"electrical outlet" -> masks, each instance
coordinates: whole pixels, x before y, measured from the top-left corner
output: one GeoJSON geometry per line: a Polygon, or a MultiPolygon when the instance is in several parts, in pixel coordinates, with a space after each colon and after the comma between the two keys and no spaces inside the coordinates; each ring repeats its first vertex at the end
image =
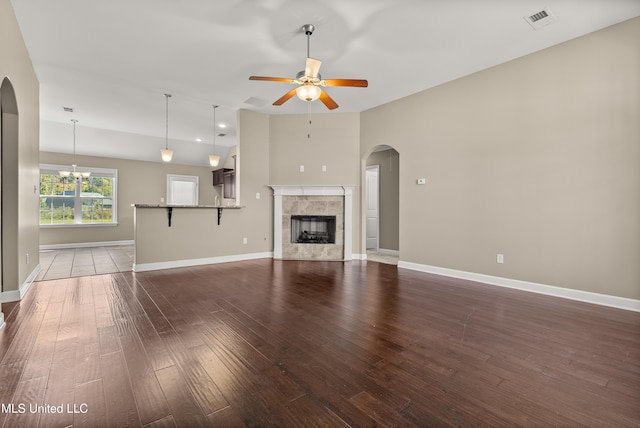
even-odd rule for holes
{"type": "Polygon", "coordinates": [[[496,262],[499,264],[503,264],[504,262],[504,255],[502,254],[497,254],[496,258],[496,262]]]}
{"type": "Polygon", "coordinates": [[[248,242],[248,238],[244,237],[243,239],[243,243],[245,246],[248,242]]]}
{"type": "Polygon", "coordinates": [[[304,165],[300,165],[299,170],[301,171],[299,172],[304,172],[305,168],[304,165]]]}
{"type": "Polygon", "coordinates": [[[261,196],[259,192],[257,192],[256,195],[256,199],[260,199],[261,196]]]}
{"type": "Polygon", "coordinates": [[[424,178],[418,178],[416,182],[419,185],[424,185],[426,183],[426,179],[424,178]]]}
{"type": "Polygon", "coordinates": [[[322,165],[322,172],[327,172],[327,167],[326,165],[322,165]]]}

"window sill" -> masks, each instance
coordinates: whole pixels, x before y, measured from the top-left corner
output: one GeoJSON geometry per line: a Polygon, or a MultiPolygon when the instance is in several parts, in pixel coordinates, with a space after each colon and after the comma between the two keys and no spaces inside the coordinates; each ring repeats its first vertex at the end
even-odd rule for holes
{"type": "Polygon", "coordinates": [[[103,227],[118,226],[118,223],[93,223],[89,224],[40,224],[39,227],[48,229],[49,228],[71,228],[78,227],[82,228],[91,227],[103,227]]]}

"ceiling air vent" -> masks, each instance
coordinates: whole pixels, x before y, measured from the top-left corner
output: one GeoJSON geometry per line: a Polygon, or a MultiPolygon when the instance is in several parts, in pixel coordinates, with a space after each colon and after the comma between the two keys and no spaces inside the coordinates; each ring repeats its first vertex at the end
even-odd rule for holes
{"type": "Polygon", "coordinates": [[[525,16],[524,19],[531,25],[534,30],[538,29],[558,21],[553,13],[547,8],[544,9],[529,16],[525,16]]]}
{"type": "Polygon", "coordinates": [[[64,107],[63,105],[63,109],[66,113],[67,112],[73,113],[74,111],[74,109],[70,107],[64,107]]]}
{"type": "Polygon", "coordinates": [[[224,133],[219,133],[218,135],[219,137],[223,137],[227,135],[224,133]]]}

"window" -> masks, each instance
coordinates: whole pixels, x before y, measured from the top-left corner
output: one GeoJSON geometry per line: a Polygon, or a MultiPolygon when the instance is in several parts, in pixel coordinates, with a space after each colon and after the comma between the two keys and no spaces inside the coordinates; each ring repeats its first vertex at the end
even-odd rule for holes
{"type": "Polygon", "coordinates": [[[167,174],[167,204],[172,205],[198,205],[198,192],[199,176],[190,176],[167,174]]]}
{"type": "Polygon", "coordinates": [[[117,223],[117,170],[97,168],[81,168],[82,170],[91,172],[91,176],[87,178],[76,179],[72,177],[64,178],[60,177],[58,170],[68,169],[68,166],[40,165],[40,226],[96,225],[100,224],[113,225],[117,223]]]}

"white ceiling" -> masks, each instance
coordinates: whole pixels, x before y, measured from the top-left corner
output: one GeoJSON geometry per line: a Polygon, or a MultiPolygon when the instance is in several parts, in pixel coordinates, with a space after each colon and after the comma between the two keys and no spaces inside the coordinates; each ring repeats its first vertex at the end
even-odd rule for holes
{"type": "Polygon", "coordinates": [[[213,138],[213,104],[219,105],[217,120],[227,124],[226,136],[216,138],[216,145],[228,147],[235,145],[237,109],[247,109],[269,114],[329,112],[319,101],[308,104],[295,97],[279,108],[270,104],[293,87],[285,83],[248,81],[250,74],[292,78],[305,67],[306,37],[299,28],[308,22],[317,27],[310,41],[310,55],[324,61],[320,72],[324,78],[363,78],[369,80],[369,88],[334,87],[326,89],[340,106],[335,112],[359,112],[539,50],[640,15],[639,0],[299,0],[64,0],[11,0],[41,87],[41,150],[71,152],[71,118],[78,119],[77,153],[159,161],[159,149],[165,145],[165,93],[170,93],[169,145],[176,151],[176,162],[207,165],[206,156],[213,138]],[[535,31],[523,18],[548,7],[559,21],[535,31]],[[63,106],[75,108],[74,114],[63,111],[63,106]]]}

